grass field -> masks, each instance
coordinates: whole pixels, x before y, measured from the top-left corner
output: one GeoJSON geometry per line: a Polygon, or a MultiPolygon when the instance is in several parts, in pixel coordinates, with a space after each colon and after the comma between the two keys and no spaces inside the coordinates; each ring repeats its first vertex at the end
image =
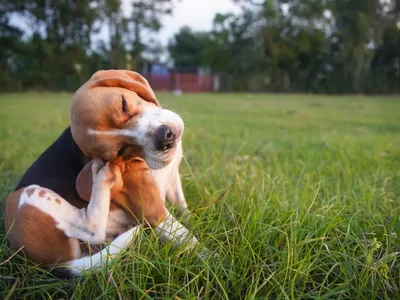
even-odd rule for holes
{"type": "MultiPolygon", "coordinates": [[[[338,97],[295,95],[249,95],[241,94],[172,96],[168,94],[158,94],[161,103],[181,114],[186,126],[184,137],[185,160],[181,168],[184,190],[190,207],[195,213],[193,218],[185,223],[207,247],[219,253],[219,258],[200,261],[194,253],[179,255],[180,251],[160,242],[151,234],[142,234],[137,245],[130,248],[104,271],[68,281],[60,281],[26,260],[19,254],[9,259],[12,254],[5,239],[4,224],[0,222],[0,298],[14,299],[24,296],[37,299],[41,298],[116,299],[153,298],[185,299],[328,298],[379,299],[400,297],[400,126],[400,98],[380,97],[338,97]]],[[[32,94],[0,95],[0,200],[14,188],[18,179],[39,154],[54,141],[69,122],[70,94],[32,94]]],[[[0,204],[0,219],[3,220],[4,200],[0,204]]]]}

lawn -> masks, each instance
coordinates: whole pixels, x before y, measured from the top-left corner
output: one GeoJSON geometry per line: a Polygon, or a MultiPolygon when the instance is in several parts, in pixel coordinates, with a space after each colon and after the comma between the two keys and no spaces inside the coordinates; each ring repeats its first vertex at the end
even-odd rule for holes
{"type": "MultiPolygon", "coordinates": [[[[219,253],[219,258],[202,261],[194,254],[185,253],[159,241],[151,234],[142,234],[136,245],[130,248],[103,271],[80,278],[59,281],[18,254],[9,259],[13,253],[5,240],[4,224],[0,222],[0,298],[62,298],[101,299],[163,298],[178,299],[333,298],[374,299],[400,297],[400,161],[400,98],[386,97],[231,94],[186,95],[179,97],[161,93],[157,96],[163,105],[179,113],[185,121],[184,145],[185,157],[181,167],[184,190],[190,207],[194,214],[192,220],[184,222],[199,238],[202,244],[219,253]]],[[[69,123],[70,94],[0,94],[0,199],[12,191],[18,179],[39,154],[52,143],[69,123]]],[[[3,220],[4,202],[0,201],[0,219],[3,220]]]]}

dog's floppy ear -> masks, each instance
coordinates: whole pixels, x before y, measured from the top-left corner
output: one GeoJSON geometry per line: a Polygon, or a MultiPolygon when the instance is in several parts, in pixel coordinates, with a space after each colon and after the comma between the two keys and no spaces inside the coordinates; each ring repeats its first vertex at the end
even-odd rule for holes
{"type": "Polygon", "coordinates": [[[97,72],[91,77],[90,81],[88,88],[99,87],[119,87],[127,89],[134,92],[146,101],[151,102],[159,106],[161,105],[156,98],[155,95],[148,82],[144,77],[137,73],[132,71],[124,70],[106,70],[97,72]]]}
{"type": "Polygon", "coordinates": [[[93,161],[90,161],[81,171],[78,176],[76,180],[76,189],[78,194],[81,199],[86,201],[89,202],[90,200],[91,193],[93,184],[92,173],[92,165],[93,161]]]}
{"type": "MultiPolygon", "coordinates": [[[[76,181],[76,189],[79,196],[82,200],[89,202],[90,200],[92,190],[93,186],[93,182],[92,167],[93,161],[91,161],[85,165],[78,175],[76,181]]],[[[116,180],[111,190],[111,196],[115,195],[121,191],[123,184],[122,173],[124,173],[126,167],[125,162],[120,158],[116,162],[112,164],[114,171],[115,176],[116,174],[116,180]]]]}

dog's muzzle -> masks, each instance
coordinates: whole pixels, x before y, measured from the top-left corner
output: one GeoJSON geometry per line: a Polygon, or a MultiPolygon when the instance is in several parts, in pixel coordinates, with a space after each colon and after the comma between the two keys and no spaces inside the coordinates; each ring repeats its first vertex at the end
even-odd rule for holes
{"type": "Polygon", "coordinates": [[[155,149],[158,151],[166,151],[172,148],[176,145],[177,140],[181,137],[182,131],[175,127],[167,125],[162,125],[156,130],[155,135],[155,149]]]}

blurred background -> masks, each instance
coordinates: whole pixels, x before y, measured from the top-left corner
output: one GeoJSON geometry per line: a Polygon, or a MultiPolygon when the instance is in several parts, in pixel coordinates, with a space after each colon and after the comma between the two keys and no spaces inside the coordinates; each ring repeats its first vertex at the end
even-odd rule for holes
{"type": "Polygon", "coordinates": [[[74,91],[97,70],[115,68],[135,70],[146,77],[155,90],[194,92],[240,91],[255,92],[330,93],[336,94],[365,93],[400,93],[400,0],[179,0],[80,0],[0,0],[0,91],[42,90],[74,91]]]}

